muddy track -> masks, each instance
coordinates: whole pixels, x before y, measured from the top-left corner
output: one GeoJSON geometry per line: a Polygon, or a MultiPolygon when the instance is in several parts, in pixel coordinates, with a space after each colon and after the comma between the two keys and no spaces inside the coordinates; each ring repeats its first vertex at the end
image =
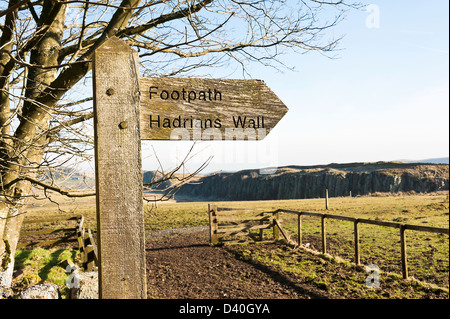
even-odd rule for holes
{"type": "Polygon", "coordinates": [[[223,247],[211,247],[208,242],[209,238],[208,230],[204,228],[190,229],[177,232],[173,230],[167,234],[161,233],[156,233],[147,237],[146,257],[147,261],[148,294],[149,298],[182,299],[186,298],[195,299],[237,299],[241,298],[282,299],[294,299],[327,298],[328,296],[322,291],[303,285],[286,274],[280,273],[259,265],[255,265],[240,259],[230,250],[223,247]]]}

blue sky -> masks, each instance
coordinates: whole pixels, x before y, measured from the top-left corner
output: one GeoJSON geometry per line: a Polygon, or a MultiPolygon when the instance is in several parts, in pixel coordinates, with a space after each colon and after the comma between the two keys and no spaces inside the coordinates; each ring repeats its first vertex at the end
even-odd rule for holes
{"type": "MultiPolygon", "coordinates": [[[[205,172],[274,166],[326,164],[331,163],[385,161],[403,159],[421,159],[449,156],[449,2],[445,0],[421,1],[413,0],[363,2],[374,5],[371,11],[351,11],[345,20],[331,32],[336,36],[345,35],[335,60],[316,53],[286,56],[285,61],[288,65],[295,67],[296,71],[275,72],[271,69],[252,67],[250,71],[253,78],[264,80],[288,107],[289,111],[276,127],[263,141],[251,142],[228,142],[218,141],[198,143],[195,149],[200,153],[188,162],[187,169],[192,171],[211,154],[215,156],[205,172]]],[[[153,147],[167,170],[176,165],[193,142],[143,141],[143,169],[149,170],[158,168],[153,153],[153,147]]]]}

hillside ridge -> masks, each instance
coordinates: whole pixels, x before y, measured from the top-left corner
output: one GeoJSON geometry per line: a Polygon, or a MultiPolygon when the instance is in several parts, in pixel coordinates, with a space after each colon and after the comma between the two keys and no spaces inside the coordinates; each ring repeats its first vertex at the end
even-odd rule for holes
{"type": "Polygon", "coordinates": [[[311,165],[307,166],[289,165],[270,170],[262,169],[249,169],[236,172],[220,172],[202,177],[194,183],[183,185],[176,195],[201,198],[211,200],[245,200],[294,199],[323,197],[325,189],[329,189],[329,196],[348,196],[352,191],[352,195],[364,195],[377,192],[414,192],[421,193],[449,190],[449,164],[390,162],[356,162],[354,163],[334,163],[323,165],[311,165]],[[273,174],[264,174],[265,171],[271,171],[273,174]]]}

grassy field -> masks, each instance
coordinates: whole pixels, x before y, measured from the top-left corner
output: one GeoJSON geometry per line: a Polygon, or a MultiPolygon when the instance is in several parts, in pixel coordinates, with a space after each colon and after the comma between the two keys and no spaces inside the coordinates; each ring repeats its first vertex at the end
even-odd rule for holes
{"type": "MultiPolygon", "coordinates": [[[[258,208],[270,211],[280,208],[316,212],[326,212],[331,214],[438,227],[449,227],[449,197],[447,192],[430,194],[407,194],[393,195],[377,194],[370,196],[329,198],[329,209],[325,210],[324,199],[231,202],[215,202],[220,207],[228,207],[254,209],[258,208]]],[[[449,289],[449,235],[431,234],[407,230],[407,244],[409,271],[411,276],[422,282],[426,282],[449,289]]],[[[399,231],[395,229],[372,225],[360,225],[361,261],[363,265],[376,264],[383,273],[401,274],[399,231]]],[[[145,215],[146,231],[208,225],[207,202],[161,202],[157,208],[147,205],[145,215]]],[[[57,195],[52,199],[60,201],[59,206],[47,201],[34,203],[27,208],[27,219],[45,216],[59,216],[84,215],[89,228],[96,230],[95,211],[95,199],[62,199],[57,195]]],[[[353,261],[353,223],[344,221],[327,220],[327,233],[328,253],[345,261],[353,261]]],[[[307,270],[314,272],[314,267],[305,261],[305,265],[292,266],[292,261],[288,255],[274,260],[266,250],[259,252],[252,248],[252,252],[244,257],[268,263],[272,260],[273,266],[294,273],[307,270]]],[[[303,216],[303,243],[309,243],[312,248],[320,249],[320,218],[303,216]]],[[[32,254],[18,251],[17,256],[20,260],[17,267],[27,270],[27,275],[43,273],[38,269],[31,270],[28,264],[32,254]]],[[[282,224],[295,239],[297,230],[297,216],[282,214],[282,224]]],[[[51,267],[40,264],[35,267],[46,267],[45,278],[51,282],[51,267]]],[[[52,256],[59,255],[53,261],[61,259],[66,252],[49,251],[47,255],[52,256]]],[[[44,227],[58,227],[56,223],[44,227]]]]}

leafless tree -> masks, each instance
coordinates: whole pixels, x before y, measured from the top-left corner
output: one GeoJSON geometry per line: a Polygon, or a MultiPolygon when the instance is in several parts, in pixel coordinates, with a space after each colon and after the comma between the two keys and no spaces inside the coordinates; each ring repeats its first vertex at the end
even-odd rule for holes
{"type": "MultiPolygon", "coordinates": [[[[277,68],[284,67],[282,57],[285,52],[307,53],[312,50],[325,54],[334,52],[340,39],[329,38],[327,30],[333,27],[342,19],[345,12],[356,5],[334,0],[325,1],[309,0],[111,0],[0,0],[0,130],[0,286],[10,286],[16,246],[23,218],[21,207],[25,198],[30,195],[33,185],[62,193],[68,196],[88,196],[92,193],[70,193],[59,188],[52,180],[52,175],[70,164],[92,159],[92,95],[89,89],[93,52],[111,36],[117,36],[139,51],[142,76],[188,76],[203,70],[207,73],[210,67],[237,65],[245,75],[247,66],[254,62],[277,68]]],[[[173,178],[175,174],[168,174],[163,178],[173,178]]]]}

